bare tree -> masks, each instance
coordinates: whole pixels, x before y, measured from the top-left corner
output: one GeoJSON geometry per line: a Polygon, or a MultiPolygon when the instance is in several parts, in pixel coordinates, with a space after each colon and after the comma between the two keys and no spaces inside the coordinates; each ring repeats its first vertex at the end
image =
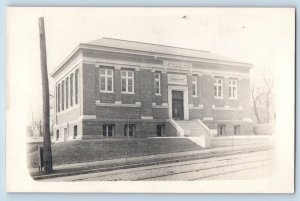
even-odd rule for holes
{"type": "Polygon", "coordinates": [[[274,87],[273,74],[270,70],[269,72],[265,67],[261,69],[257,69],[259,73],[255,75],[255,79],[252,79],[251,91],[251,97],[253,105],[253,110],[258,124],[265,123],[270,123],[271,112],[271,104],[273,97],[273,89],[274,87]]]}

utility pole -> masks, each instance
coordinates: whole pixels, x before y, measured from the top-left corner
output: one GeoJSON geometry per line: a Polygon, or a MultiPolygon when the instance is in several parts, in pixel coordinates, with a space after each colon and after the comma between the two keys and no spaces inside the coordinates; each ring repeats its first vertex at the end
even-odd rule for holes
{"type": "Polygon", "coordinates": [[[47,174],[53,172],[52,160],[51,139],[49,122],[50,124],[50,114],[49,93],[49,89],[48,78],[47,65],[46,44],[45,32],[44,23],[44,18],[40,17],[38,21],[39,27],[40,48],[41,68],[42,85],[43,95],[43,151],[44,149],[43,153],[44,173],[47,174]]]}

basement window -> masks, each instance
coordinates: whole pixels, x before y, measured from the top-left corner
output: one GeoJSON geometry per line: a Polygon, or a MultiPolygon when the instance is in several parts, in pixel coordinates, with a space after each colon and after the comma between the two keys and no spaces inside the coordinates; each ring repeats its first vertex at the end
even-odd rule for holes
{"type": "Polygon", "coordinates": [[[76,139],[77,135],[77,125],[75,125],[74,128],[74,139],[76,139]]]}
{"type": "Polygon", "coordinates": [[[218,125],[217,128],[218,135],[225,135],[226,126],[224,125],[218,125]]]}
{"type": "Polygon", "coordinates": [[[59,130],[56,130],[56,141],[58,141],[59,137],[59,130]]]}
{"type": "Polygon", "coordinates": [[[164,135],[164,125],[162,124],[157,124],[156,127],[156,132],[158,137],[160,137],[164,135]]]}
{"type": "Polygon", "coordinates": [[[127,136],[131,137],[135,136],[136,129],[136,125],[134,124],[125,124],[124,127],[124,136],[129,137],[127,136]]]}
{"type": "Polygon", "coordinates": [[[106,138],[113,137],[114,135],[114,125],[112,124],[104,124],[103,127],[103,137],[106,138]]]}
{"type": "Polygon", "coordinates": [[[234,135],[239,135],[240,131],[240,125],[235,125],[234,128],[234,135]]]}

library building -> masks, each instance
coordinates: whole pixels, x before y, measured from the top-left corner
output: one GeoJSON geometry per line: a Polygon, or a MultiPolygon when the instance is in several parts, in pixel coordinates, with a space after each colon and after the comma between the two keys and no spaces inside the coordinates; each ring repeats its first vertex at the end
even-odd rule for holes
{"type": "Polygon", "coordinates": [[[207,51],[168,46],[109,38],[103,38],[86,43],[80,43],[56,69],[51,74],[55,81],[55,103],[54,120],[55,124],[53,130],[55,141],[59,142],[73,140],[119,138],[176,137],[190,137],[234,135],[248,135],[253,133],[253,126],[251,117],[249,70],[253,64],[237,61],[220,56],[207,51]]]}

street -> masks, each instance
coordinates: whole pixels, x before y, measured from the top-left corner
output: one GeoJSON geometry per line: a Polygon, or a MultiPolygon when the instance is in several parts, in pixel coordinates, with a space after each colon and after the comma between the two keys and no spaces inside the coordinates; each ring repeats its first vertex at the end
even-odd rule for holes
{"type": "Polygon", "coordinates": [[[157,181],[187,180],[205,180],[238,179],[255,179],[264,177],[271,174],[273,158],[273,150],[267,150],[265,151],[261,151],[216,157],[179,162],[133,168],[116,170],[104,172],[100,172],[85,174],[53,178],[42,180],[45,181],[121,181],[119,180],[128,181],[148,180],[157,181]]]}

